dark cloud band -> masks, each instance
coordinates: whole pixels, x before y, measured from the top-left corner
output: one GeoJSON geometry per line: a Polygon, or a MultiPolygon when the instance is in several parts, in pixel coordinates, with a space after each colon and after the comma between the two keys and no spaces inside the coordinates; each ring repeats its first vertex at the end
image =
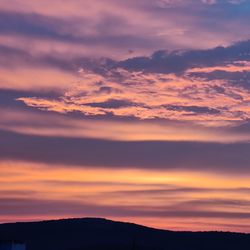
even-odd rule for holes
{"type": "Polygon", "coordinates": [[[234,143],[230,144],[214,143],[185,142],[163,141],[146,141],[136,142],[114,141],[91,139],[63,138],[64,137],[43,137],[39,136],[23,135],[5,131],[1,131],[0,157],[3,159],[22,160],[26,161],[43,162],[53,164],[59,164],[100,167],[115,168],[132,168],[162,170],[182,169],[204,171],[216,171],[224,173],[237,173],[242,174],[250,171],[249,167],[250,163],[249,155],[250,143],[234,143]]]}

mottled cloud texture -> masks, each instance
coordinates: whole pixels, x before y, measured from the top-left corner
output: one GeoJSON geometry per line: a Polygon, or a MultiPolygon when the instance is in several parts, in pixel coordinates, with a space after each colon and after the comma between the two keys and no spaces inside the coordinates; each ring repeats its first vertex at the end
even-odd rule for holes
{"type": "Polygon", "coordinates": [[[88,68],[79,66],[78,75],[78,81],[65,89],[64,93],[57,98],[48,98],[26,97],[17,99],[30,106],[57,112],[80,112],[86,115],[109,115],[131,117],[142,119],[162,119],[184,121],[191,121],[197,123],[217,125],[240,123],[249,119],[249,100],[248,73],[250,69],[250,48],[250,42],[246,41],[227,47],[218,47],[214,49],[206,50],[174,51],[175,52],[159,51],[155,52],[151,57],[136,57],[122,61],[113,61],[106,59],[95,62],[96,66],[91,64],[88,68]]]}
{"type": "Polygon", "coordinates": [[[1,0],[0,7],[0,222],[88,216],[104,217],[135,222],[162,228],[185,230],[224,230],[249,232],[250,212],[250,159],[250,35],[249,31],[250,3],[246,0],[135,0],[131,1],[115,0],[67,0],[41,1],[1,0]]]}

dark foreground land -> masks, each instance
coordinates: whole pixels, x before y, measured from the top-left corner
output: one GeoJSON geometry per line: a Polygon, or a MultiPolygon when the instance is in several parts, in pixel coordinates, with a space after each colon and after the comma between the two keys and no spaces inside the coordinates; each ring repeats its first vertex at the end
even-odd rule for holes
{"type": "Polygon", "coordinates": [[[99,250],[103,249],[112,250],[188,250],[215,250],[219,249],[232,250],[250,249],[250,234],[227,233],[215,232],[200,232],[196,233],[188,232],[175,232],[163,230],[159,230],[128,223],[116,222],[108,220],[102,219],[84,218],[86,219],[74,219],[28,223],[0,224],[0,240],[14,240],[25,241],[28,250],[99,250]]]}

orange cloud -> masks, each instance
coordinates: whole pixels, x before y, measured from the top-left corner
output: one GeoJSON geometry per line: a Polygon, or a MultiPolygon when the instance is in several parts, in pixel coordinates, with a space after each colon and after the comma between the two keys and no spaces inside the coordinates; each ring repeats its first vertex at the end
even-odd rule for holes
{"type": "MultiPolygon", "coordinates": [[[[18,100],[23,102],[29,106],[56,112],[65,113],[78,111],[86,115],[104,115],[110,113],[116,116],[124,117],[135,117],[141,119],[152,119],[157,118],[171,120],[188,121],[209,126],[220,126],[224,124],[232,124],[243,121],[250,118],[250,114],[247,107],[250,96],[249,92],[239,86],[225,86],[226,81],[220,80],[204,80],[197,78],[188,77],[188,74],[183,76],[176,76],[173,74],[166,74],[135,72],[131,72],[121,69],[111,71],[105,76],[104,76],[82,69],[79,72],[81,79],[78,83],[69,85],[64,94],[59,99],[37,98],[19,98],[18,100]],[[218,87],[223,88],[223,92],[216,91],[218,87]]],[[[241,67],[238,65],[237,70],[244,70],[249,67],[245,65],[241,67]]],[[[228,70],[236,70],[235,68],[227,67],[228,70]]],[[[206,71],[211,69],[203,69],[206,71]]]]}
{"type": "Polygon", "coordinates": [[[223,66],[208,67],[194,68],[190,69],[185,72],[190,73],[198,73],[196,72],[210,73],[216,71],[234,72],[237,72],[250,71],[250,62],[248,61],[235,61],[234,64],[230,64],[223,66]]]}

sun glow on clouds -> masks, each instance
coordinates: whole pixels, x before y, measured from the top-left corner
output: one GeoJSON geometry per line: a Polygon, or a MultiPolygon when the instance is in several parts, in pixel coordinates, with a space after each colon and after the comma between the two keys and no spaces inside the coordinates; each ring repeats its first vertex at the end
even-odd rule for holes
{"type": "Polygon", "coordinates": [[[195,68],[188,70],[187,69],[187,73],[198,73],[196,72],[205,73],[210,73],[216,71],[233,72],[239,72],[250,71],[250,62],[248,61],[237,61],[233,64],[230,64],[222,66],[209,67],[199,68],[195,68]]]}
{"type": "Polygon", "coordinates": [[[0,202],[2,208],[0,214],[0,221],[6,220],[6,215],[12,214],[16,220],[27,220],[30,213],[37,218],[43,218],[45,208],[47,212],[47,218],[57,217],[57,218],[77,216],[107,216],[115,219],[138,222],[147,221],[149,225],[160,227],[166,222],[168,229],[199,230],[205,228],[236,229],[239,222],[247,227],[250,217],[248,211],[250,204],[250,200],[246,199],[246,194],[250,189],[248,177],[239,179],[233,177],[227,178],[220,176],[187,172],[161,172],[138,170],[110,170],[105,168],[97,170],[88,167],[82,168],[73,167],[69,169],[67,166],[59,165],[52,168],[48,165],[6,161],[1,163],[0,189],[1,195],[0,202]],[[200,224],[194,224],[188,219],[197,218],[196,212],[201,220],[200,224]],[[159,225],[157,217],[165,217],[159,225]],[[228,217],[230,217],[230,224],[226,225],[228,217]],[[39,205],[40,209],[33,209],[39,205]],[[182,222],[177,218],[182,217],[182,222]]]}
{"type": "Polygon", "coordinates": [[[25,0],[0,0],[0,222],[92,216],[110,218],[170,229],[187,230],[225,230],[250,232],[250,177],[249,173],[250,127],[250,73],[249,2],[242,0],[176,0],[136,0],[130,1],[104,0],[45,0],[41,1],[25,0]]]}
{"type": "Polygon", "coordinates": [[[190,77],[189,74],[196,73],[207,73],[222,70],[226,72],[242,72],[250,70],[247,62],[235,62],[235,65],[230,65],[221,67],[199,68],[190,69],[182,76],[177,76],[173,74],[148,73],[140,72],[132,72],[122,69],[111,70],[105,76],[82,69],[79,72],[81,76],[81,80],[76,84],[70,85],[63,95],[56,99],[40,98],[19,98],[18,100],[23,102],[29,106],[51,111],[63,113],[74,112],[78,111],[86,115],[103,115],[112,114],[116,116],[135,117],[143,120],[156,118],[183,121],[189,121],[201,124],[220,126],[226,124],[244,121],[250,118],[249,107],[250,95],[249,91],[239,86],[229,86],[225,80],[205,80],[201,78],[190,77]]]}
{"type": "Polygon", "coordinates": [[[70,118],[63,116],[48,114],[37,114],[33,112],[22,112],[15,110],[6,110],[0,109],[2,119],[0,122],[0,129],[29,135],[52,136],[75,138],[91,138],[122,141],[193,141],[216,142],[225,142],[223,143],[233,142],[250,141],[250,136],[248,133],[244,133],[228,131],[221,129],[211,128],[202,126],[192,125],[184,123],[159,122],[156,123],[152,121],[133,121],[99,120],[85,119],[83,120],[70,118]]]}

